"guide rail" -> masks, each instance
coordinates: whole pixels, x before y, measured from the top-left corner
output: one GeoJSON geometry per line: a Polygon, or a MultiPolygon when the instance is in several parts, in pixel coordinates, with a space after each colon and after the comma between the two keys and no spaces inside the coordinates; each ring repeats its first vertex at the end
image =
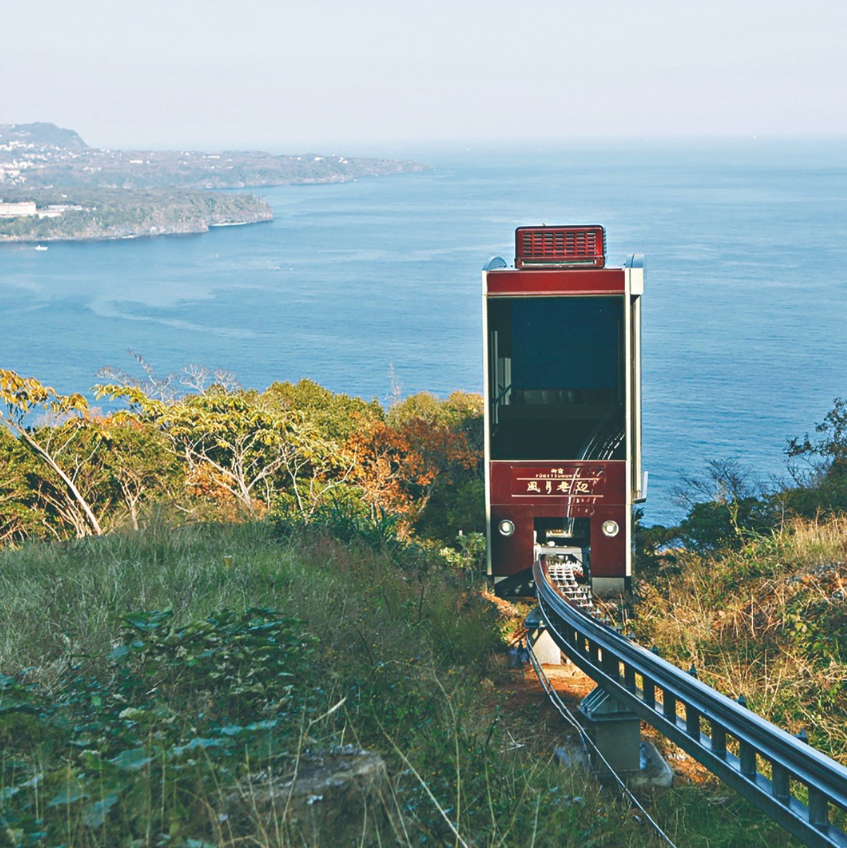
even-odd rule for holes
{"type": "Polygon", "coordinates": [[[568,658],[622,704],[658,730],[808,846],[824,848],[847,848],[847,832],[843,829],[847,810],[847,768],[772,724],[648,650],[636,644],[593,616],[590,609],[577,607],[559,591],[549,573],[549,565],[542,559],[532,565],[538,603],[549,633],[568,658]]]}

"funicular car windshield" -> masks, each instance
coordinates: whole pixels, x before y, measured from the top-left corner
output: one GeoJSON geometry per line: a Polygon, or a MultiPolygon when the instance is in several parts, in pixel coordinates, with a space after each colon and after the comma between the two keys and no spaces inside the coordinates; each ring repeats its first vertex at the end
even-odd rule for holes
{"type": "Polygon", "coordinates": [[[623,298],[616,296],[532,298],[507,297],[488,300],[490,436],[492,460],[624,459],[625,408],[623,298]]]}

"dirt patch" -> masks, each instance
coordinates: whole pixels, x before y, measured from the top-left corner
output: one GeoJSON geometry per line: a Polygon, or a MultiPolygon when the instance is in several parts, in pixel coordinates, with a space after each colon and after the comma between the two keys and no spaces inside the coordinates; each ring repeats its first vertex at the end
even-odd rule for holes
{"type": "MultiPolygon", "coordinates": [[[[531,665],[519,669],[504,670],[495,677],[493,688],[508,711],[524,718],[535,716],[537,720],[535,744],[552,752],[567,739],[577,737],[575,732],[558,713],[540,683],[531,665]]],[[[641,722],[642,737],[651,741],[674,770],[674,785],[716,783],[717,779],[706,769],[646,723],[641,722]]],[[[561,665],[543,665],[544,673],[575,720],[583,725],[582,717],[577,709],[581,701],[596,687],[596,683],[573,664],[566,662],[561,665]]]]}

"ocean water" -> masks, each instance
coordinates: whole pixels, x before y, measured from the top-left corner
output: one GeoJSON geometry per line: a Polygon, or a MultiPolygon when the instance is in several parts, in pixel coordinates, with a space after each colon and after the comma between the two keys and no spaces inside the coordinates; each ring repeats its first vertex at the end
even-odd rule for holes
{"type": "Polygon", "coordinates": [[[643,345],[645,467],[651,472],[647,521],[668,521],[680,515],[670,496],[682,473],[698,473],[707,459],[735,459],[761,479],[785,476],[785,441],[813,429],[847,385],[847,141],[749,141],[407,148],[369,152],[415,158],[435,166],[432,172],[322,186],[283,187],[263,191],[276,215],[270,224],[216,229],[206,235],[117,242],[52,244],[47,252],[14,245],[0,245],[0,365],[39,378],[63,392],[89,389],[103,365],[134,369],[128,349],[142,354],[161,374],[193,363],[233,371],[245,386],[263,388],[273,381],[309,377],[334,390],[386,400],[397,385],[404,395],[426,389],[443,396],[455,389],[482,391],[480,268],[492,254],[512,260],[514,227],[539,223],[600,223],[606,226],[611,265],[633,252],[647,255],[643,345]]]}

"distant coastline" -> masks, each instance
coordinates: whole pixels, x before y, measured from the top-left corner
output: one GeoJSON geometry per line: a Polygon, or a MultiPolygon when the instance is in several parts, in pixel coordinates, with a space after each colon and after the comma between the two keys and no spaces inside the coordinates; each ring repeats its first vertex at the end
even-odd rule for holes
{"type": "MultiPolygon", "coordinates": [[[[25,216],[0,217],[0,243],[33,243],[46,244],[63,241],[115,240],[173,235],[203,234],[213,227],[253,224],[272,220],[272,212],[265,200],[250,195],[185,189],[153,189],[142,191],[94,188],[81,190],[32,189],[26,192],[27,199],[35,201],[36,212],[25,216]],[[51,215],[49,211],[59,205],[55,201],[66,197],[72,198],[77,202],[57,215],[51,215]]],[[[5,206],[17,210],[13,204],[0,202],[0,215],[5,206]]],[[[18,191],[6,195],[12,197],[19,196],[18,191]]]]}
{"type": "Polygon", "coordinates": [[[271,223],[272,216],[263,219],[225,222],[208,224],[204,227],[199,225],[196,229],[161,228],[153,232],[128,232],[124,234],[100,233],[89,235],[81,235],[54,237],[7,237],[0,234],[0,249],[5,245],[11,246],[16,245],[19,249],[46,250],[52,245],[66,243],[85,243],[109,241],[140,241],[146,239],[153,239],[165,236],[175,238],[182,236],[192,236],[203,235],[214,229],[229,227],[239,227],[257,224],[271,223]]]}
{"type": "Polygon", "coordinates": [[[111,151],[89,147],[75,131],[45,123],[0,125],[0,243],[17,243],[108,240],[206,233],[212,227],[235,226],[271,221],[273,212],[265,200],[252,194],[234,194],[217,190],[297,185],[332,184],[369,176],[381,176],[430,170],[428,166],[409,161],[310,154],[280,155],[251,151],[206,152],[192,151],[111,151]]]}

